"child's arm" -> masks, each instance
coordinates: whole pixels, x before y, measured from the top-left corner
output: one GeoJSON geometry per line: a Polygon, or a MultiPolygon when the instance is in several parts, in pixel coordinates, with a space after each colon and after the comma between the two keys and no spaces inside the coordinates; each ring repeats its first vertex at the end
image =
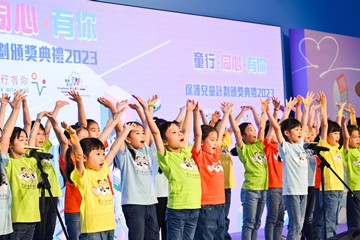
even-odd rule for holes
{"type": "Polygon", "coordinates": [[[60,156],[64,159],[65,159],[66,151],[68,148],[68,140],[64,134],[62,130],[58,124],[58,121],[57,121],[55,116],[51,113],[45,113],[46,116],[50,122],[53,129],[58,140],[60,147],[60,156]]]}
{"type": "Polygon", "coordinates": [[[310,129],[315,126],[315,113],[318,108],[320,108],[320,105],[311,105],[310,109],[309,114],[308,124],[307,125],[309,129],[310,129]]]}
{"type": "Polygon", "coordinates": [[[343,116],[341,120],[341,125],[343,137],[343,147],[346,152],[349,148],[349,143],[350,137],[346,124],[346,118],[343,116]]]}
{"type": "Polygon", "coordinates": [[[25,132],[29,135],[31,127],[31,119],[26,96],[25,97],[22,102],[23,108],[23,120],[24,128],[25,132]]]}
{"type": "Polygon", "coordinates": [[[200,110],[199,103],[197,103],[196,106],[193,111],[193,119],[194,137],[194,143],[193,147],[196,151],[197,153],[199,152],[201,148],[202,138],[202,131],[200,121],[200,110]]]}
{"type": "MultiPolygon", "coordinates": [[[[148,106],[145,101],[138,96],[134,95],[132,95],[139,103],[143,109],[146,117],[146,120],[149,126],[151,132],[154,138],[155,144],[159,153],[163,156],[165,155],[165,150],[159,129],[153,119],[153,108],[152,106],[148,106]]],[[[158,98],[156,94],[156,98],[158,98]]]]}
{"type": "Polygon", "coordinates": [[[111,133],[115,128],[118,124],[120,118],[125,111],[126,109],[126,107],[123,107],[120,111],[113,116],[109,118],[109,124],[107,124],[107,125],[101,133],[99,137],[98,138],[100,141],[104,143],[111,133]]]}
{"type": "Polygon", "coordinates": [[[1,139],[1,143],[2,151],[6,153],[8,152],[10,141],[10,137],[12,134],[17,119],[20,112],[21,103],[25,97],[25,96],[24,92],[20,91],[14,93],[14,98],[12,102],[10,102],[10,105],[12,109],[11,113],[5,124],[2,135],[1,139]]]}
{"type": "Polygon", "coordinates": [[[37,114],[37,117],[31,129],[29,136],[29,146],[35,146],[36,138],[40,126],[41,120],[45,115],[46,112],[41,112],[37,114]]]}
{"type": "Polygon", "coordinates": [[[269,98],[264,101],[261,101],[261,114],[260,123],[259,127],[258,134],[257,138],[261,141],[265,140],[264,139],[265,133],[266,120],[265,119],[266,111],[270,102],[270,98],[269,98]],[[264,104],[265,103],[267,104],[264,104]]]}
{"type": "Polygon", "coordinates": [[[290,114],[290,113],[294,107],[297,102],[297,99],[295,98],[290,97],[290,99],[288,100],[286,100],[285,109],[284,113],[280,121],[281,122],[288,118],[290,114]]]}
{"type": "Polygon", "coordinates": [[[351,103],[349,103],[348,106],[349,111],[350,115],[350,124],[355,126],[359,126],[357,124],[356,117],[356,113],[355,109],[351,103]]]}
{"type": "Polygon", "coordinates": [[[224,114],[222,119],[220,123],[217,127],[218,137],[218,145],[220,146],[223,137],[224,131],[225,133],[226,126],[228,122],[230,113],[232,110],[233,104],[228,102],[223,102],[220,107],[223,113],[224,114]]]}
{"type": "Polygon", "coordinates": [[[7,93],[2,93],[2,95],[0,99],[1,104],[0,107],[0,128],[3,128],[4,121],[5,117],[6,109],[7,104],[10,102],[10,98],[7,93]]]}
{"type": "Polygon", "coordinates": [[[301,106],[303,102],[304,98],[300,95],[299,95],[296,97],[297,101],[295,105],[295,118],[299,121],[301,122],[301,120],[303,116],[303,114],[301,110],[301,106]]]}
{"type": "Polygon", "coordinates": [[[341,126],[342,116],[343,116],[344,108],[346,104],[346,102],[341,102],[337,104],[338,108],[338,110],[336,118],[336,122],[341,126]]]}
{"type": "Polygon", "coordinates": [[[180,122],[178,123],[182,125],[183,119],[183,118],[186,108],[186,106],[182,106],[184,107],[181,107],[177,116],[175,120],[175,121],[180,122]]]}
{"type": "MultiPolygon", "coordinates": [[[[135,123],[127,123],[129,124],[125,124],[122,132],[120,135],[111,146],[111,147],[108,153],[105,158],[106,163],[107,161],[108,166],[110,166],[120,148],[120,150],[124,150],[124,146],[126,137],[127,137],[131,130],[134,130],[136,127],[135,123]]],[[[120,117],[116,115],[115,115],[118,119],[120,117]]]]}
{"type": "Polygon", "coordinates": [[[327,111],[327,101],[326,96],[324,92],[319,92],[318,97],[318,101],[321,107],[321,133],[320,137],[321,139],[326,141],[327,137],[328,126],[327,111]]]}
{"type": "MultiPolygon", "coordinates": [[[[262,109],[264,109],[269,119],[271,125],[275,132],[275,134],[277,141],[280,145],[282,145],[284,140],[282,135],[281,128],[277,120],[278,119],[275,119],[271,113],[269,108],[268,106],[268,102],[266,101],[261,101],[262,105],[262,109]]],[[[292,106],[290,105],[288,105],[287,108],[292,106]]],[[[284,114],[285,115],[286,113],[286,109],[284,114]]],[[[292,110],[288,110],[289,112],[292,110]]]]}
{"type": "Polygon", "coordinates": [[[190,120],[192,113],[195,108],[197,104],[194,100],[189,100],[191,99],[187,100],[185,118],[184,117],[184,122],[182,128],[182,132],[184,136],[184,141],[187,146],[189,141],[189,137],[190,133],[189,132],[191,124],[191,120],[190,120]]]}
{"type": "MultiPolygon", "coordinates": [[[[57,101],[54,108],[52,113],[51,114],[55,119],[58,113],[61,108],[67,105],[69,105],[69,102],[60,100],[58,101],[57,101]]],[[[46,140],[48,140],[50,135],[51,125],[51,121],[48,119],[46,123],[45,128],[46,140]]]]}
{"type": "Polygon", "coordinates": [[[209,125],[209,123],[206,117],[206,116],[205,112],[201,109],[199,109],[200,116],[203,123],[203,124],[208,125],[209,125]]]}
{"type": "MultiPolygon", "coordinates": [[[[280,102],[277,98],[273,97],[274,98],[271,98],[272,103],[274,107],[273,116],[276,119],[278,119],[278,115],[280,110],[280,106],[281,106],[280,102]]],[[[270,123],[269,125],[269,129],[267,134],[266,137],[267,138],[269,142],[271,142],[273,137],[272,136],[274,135],[272,135],[274,131],[273,127],[270,123]]],[[[265,112],[266,114],[266,110],[265,108],[265,112]]],[[[266,126],[266,123],[265,124],[266,126]]]]}
{"type": "Polygon", "coordinates": [[[85,168],[84,164],[84,160],[83,151],[78,138],[75,130],[69,125],[65,122],[61,122],[62,127],[69,133],[71,142],[72,144],[72,151],[74,152],[76,160],[75,166],[78,171],[78,172],[82,177],[85,168]]]}
{"type": "Polygon", "coordinates": [[[70,95],[69,99],[76,102],[77,103],[78,111],[78,125],[80,126],[87,127],[87,122],[84,105],[81,95],[76,91],[75,90],[71,90],[67,93],[70,95]]]}
{"type": "Polygon", "coordinates": [[[249,106],[249,109],[252,111],[255,122],[256,125],[259,130],[260,126],[261,116],[260,118],[254,106],[249,106]]]}
{"type": "Polygon", "coordinates": [[[310,105],[311,105],[314,99],[314,92],[310,92],[312,91],[308,92],[305,98],[304,100],[303,98],[304,107],[304,111],[302,115],[301,121],[302,129],[302,139],[304,139],[306,135],[307,129],[308,120],[309,112],[310,105]]]}
{"type": "MultiPolygon", "coordinates": [[[[236,141],[236,145],[241,148],[242,148],[243,144],[242,137],[241,133],[236,121],[235,120],[231,111],[229,115],[230,124],[232,128],[233,132],[235,136],[236,141]]],[[[246,111],[245,108],[242,108],[242,111],[246,111]]]]}
{"type": "MultiPolygon", "coordinates": [[[[99,97],[97,100],[100,104],[109,109],[113,117],[124,105],[128,104],[128,100],[123,100],[117,103],[115,107],[114,103],[104,97],[99,97]]],[[[123,122],[119,121],[115,128],[116,128],[116,136],[118,136],[123,129],[122,123],[123,122]]],[[[109,123],[111,122],[108,122],[107,121],[106,127],[109,123]]],[[[109,121],[112,119],[110,118],[109,118],[109,121]]]]}

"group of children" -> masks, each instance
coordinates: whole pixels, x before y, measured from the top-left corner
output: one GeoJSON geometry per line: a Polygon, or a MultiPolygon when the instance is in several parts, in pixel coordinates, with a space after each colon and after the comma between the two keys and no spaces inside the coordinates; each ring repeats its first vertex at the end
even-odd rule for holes
{"type": "MultiPolygon", "coordinates": [[[[78,111],[78,122],[73,125],[61,121],[61,128],[56,117],[60,109],[69,103],[65,101],[57,101],[53,112],[39,112],[35,121],[31,122],[25,92],[15,92],[12,100],[6,93],[1,96],[0,124],[3,128],[1,137],[0,228],[0,239],[52,239],[56,221],[56,210],[51,206],[63,194],[54,168],[49,159],[37,159],[28,152],[29,145],[47,153],[52,146],[48,136],[52,127],[59,143],[59,163],[65,186],[65,225],[69,239],[114,239],[115,219],[112,183],[109,176],[112,164],[119,169],[121,174],[121,203],[130,239],[160,239],[161,228],[161,239],[232,239],[228,232],[231,189],[235,187],[234,173],[229,149],[232,143],[230,134],[234,135],[237,144],[231,153],[238,156],[244,167],[244,182],[241,189],[241,200],[243,208],[242,239],[256,239],[265,204],[267,208],[265,228],[265,239],[281,239],[285,209],[289,217],[287,239],[321,239],[325,236],[330,237],[336,234],[338,211],[344,188],[341,182],[325,167],[323,173],[324,195],[319,194],[319,153],[329,162],[339,176],[344,179],[344,165],[350,187],[358,197],[360,172],[359,131],[357,127],[354,108],[349,104],[348,109],[352,125],[346,126],[346,119],[342,117],[346,103],[339,103],[338,117],[335,122],[328,119],[326,95],[322,92],[316,95],[311,91],[304,97],[290,98],[283,107],[277,98],[261,100],[261,115],[257,114],[254,106],[242,106],[239,114],[234,118],[232,103],[223,102],[220,106],[222,113],[215,111],[209,123],[198,102],[188,100],[176,120],[170,121],[153,116],[158,98],[156,94],[145,101],[134,94],[135,104],[125,100],[115,104],[105,98],[97,98],[98,102],[112,113],[105,127],[101,132],[97,122],[86,118],[84,103],[78,92],[69,91],[70,100],[76,102],[78,111]],[[121,117],[128,107],[136,111],[140,120],[122,124],[121,117]],[[52,195],[37,186],[44,183],[43,175],[39,170],[39,164],[46,174],[51,186],[52,195]],[[238,123],[248,109],[252,111],[256,128],[249,122],[238,123]],[[326,230],[322,231],[322,195],[326,201],[326,230]],[[306,142],[311,143],[316,142],[329,151],[318,151],[304,147],[306,142]],[[22,106],[25,128],[14,127],[22,106]],[[116,140],[109,147],[107,140],[113,129],[116,133],[116,140]],[[9,104],[12,110],[4,125],[5,108],[9,104]],[[193,128],[194,142],[189,146],[191,124],[193,128]],[[45,116],[48,120],[44,128],[40,122],[45,116]],[[283,110],[282,119],[278,120],[279,110],[283,110]],[[270,109],[270,101],[274,107],[274,113],[270,109]],[[295,112],[295,117],[290,117],[291,110],[295,112]],[[231,128],[226,129],[229,121],[231,128]]],[[[348,227],[360,227],[360,205],[352,195],[348,195],[347,202],[348,227]]]]}

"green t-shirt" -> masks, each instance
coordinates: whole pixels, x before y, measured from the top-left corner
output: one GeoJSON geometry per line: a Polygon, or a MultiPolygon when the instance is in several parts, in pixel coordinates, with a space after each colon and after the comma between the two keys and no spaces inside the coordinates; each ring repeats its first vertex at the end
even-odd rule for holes
{"type": "Polygon", "coordinates": [[[347,181],[351,190],[355,191],[360,191],[360,150],[357,148],[351,148],[346,151],[345,156],[345,163],[347,171],[347,181]]]}
{"type": "MultiPolygon", "coordinates": [[[[48,174],[48,179],[51,187],[50,189],[52,193],[53,196],[56,197],[62,196],[62,193],[58,177],[54,168],[51,160],[46,159],[42,159],[41,161],[43,169],[44,172],[48,174]]],[[[49,153],[52,146],[52,145],[51,141],[47,140],[45,140],[41,148],[45,148],[43,152],[45,152],[49,153]]],[[[39,181],[42,181],[41,175],[40,171],[38,171],[39,181]]],[[[45,197],[50,197],[50,196],[47,190],[45,190],[45,197]]],[[[41,194],[41,189],[39,189],[40,193],[38,194],[41,194]]]]}
{"type": "Polygon", "coordinates": [[[173,209],[196,209],[201,207],[201,183],[199,171],[190,151],[187,147],[182,148],[180,153],[165,151],[165,157],[158,153],[158,157],[159,165],[165,175],[168,179],[170,187],[170,190],[167,207],[173,209]]]}
{"type": "Polygon", "coordinates": [[[268,190],[268,176],[267,161],[266,156],[264,152],[264,145],[259,139],[256,143],[248,145],[244,143],[241,150],[237,145],[238,156],[240,160],[243,164],[245,169],[245,174],[244,172],[245,177],[244,182],[242,188],[248,190],[268,190]]]}
{"type": "Polygon", "coordinates": [[[35,158],[28,158],[24,156],[24,157],[17,159],[9,158],[8,164],[6,166],[6,172],[9,179],[11,189],[12,197],[12,222],[17,223],[21,222],[23,223],[36,222],[40,222],[39,199],[39,191],[37,187],[38,183],[37,166],[37,162],[35,158]]]}

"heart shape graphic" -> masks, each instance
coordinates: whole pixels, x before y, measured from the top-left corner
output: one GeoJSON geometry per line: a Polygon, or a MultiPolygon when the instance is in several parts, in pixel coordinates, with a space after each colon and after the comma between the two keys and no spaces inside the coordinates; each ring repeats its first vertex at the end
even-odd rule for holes
{"type": "Polygon", "coordinates": [[[306,61],[307,65],[303,68],[297,70],[293,72],[295,72],[308,68],[319,68],[320,66],[310,61],[310,60],[305,54],[302,49],[303,45],[307,41],[311,41],[309,42],[315,43],[316,49],[316,50],[320,52],[321,50],[321,45],[325,40],[329,40],[333,42],[334,43],[336,47],[334,56],[332,56],[332,60],[327,68],[324,72],[320,73],[320,78],[321,78],[329,72],[333,70],[333,67],[337,59],[339,51],[339,46],[337,41],[334,37],[330,36],[326,36],[317,41],[316,39],[308,37],[303,38],[299,43],[299,52],[303,59],[306,61]]]}

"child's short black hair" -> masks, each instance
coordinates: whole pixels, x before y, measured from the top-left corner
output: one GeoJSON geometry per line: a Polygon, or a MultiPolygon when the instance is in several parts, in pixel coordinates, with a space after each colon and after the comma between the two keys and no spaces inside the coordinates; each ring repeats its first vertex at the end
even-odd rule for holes
{"type": "Polygon", "coordinates": [[[285,135],[285,131],[289,131],[297,127],[302,127],[301,122],[298,120],[294,118],[288,118],[281,122],[281,131],[284,138],[287,142],[289,142],[289,138],[285,135]]]}
{"type": "Polygon", "coordinates": [[[202,141],[203,141],[208,137],[209,133],[214,131],[217,132],[215,127],[213,127],[209,125],[203,124],[202,126],[201,124],[202,137],[202,141]]]}

